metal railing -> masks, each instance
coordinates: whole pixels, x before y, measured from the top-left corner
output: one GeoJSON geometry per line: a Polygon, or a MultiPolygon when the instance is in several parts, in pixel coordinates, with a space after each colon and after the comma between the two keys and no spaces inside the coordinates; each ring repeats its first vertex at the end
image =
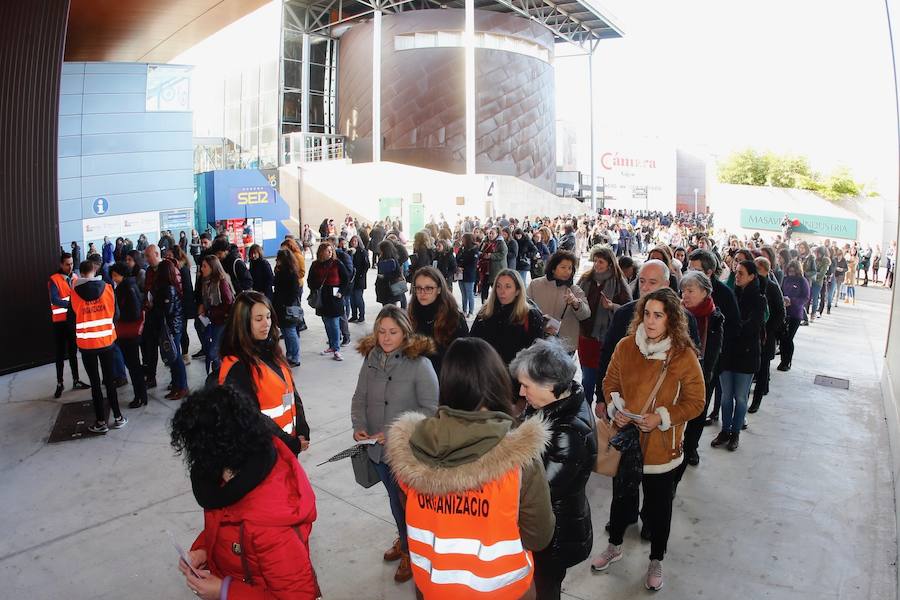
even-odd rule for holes
{"type": "Polygon", "coordinates": [[[343,160],[346,156],[344,142],[345,138],[341,135],[296,132],[282,136],[283,164],[297,164],[335,160],[343,160]]]}

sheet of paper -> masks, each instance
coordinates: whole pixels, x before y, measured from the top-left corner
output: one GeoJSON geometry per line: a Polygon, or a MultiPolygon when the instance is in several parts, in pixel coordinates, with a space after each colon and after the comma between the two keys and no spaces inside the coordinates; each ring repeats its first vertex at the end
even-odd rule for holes
{"type": "Polygon", "coordinates": [[[178,544],[174,535],[171,531],[167,530],[167,532],[170,538],[172,543],[175,548],[181,559],[188,567],[194,576],[199,578],[203,578],[191,565],[187,554],[183,548],[178,544]]]}

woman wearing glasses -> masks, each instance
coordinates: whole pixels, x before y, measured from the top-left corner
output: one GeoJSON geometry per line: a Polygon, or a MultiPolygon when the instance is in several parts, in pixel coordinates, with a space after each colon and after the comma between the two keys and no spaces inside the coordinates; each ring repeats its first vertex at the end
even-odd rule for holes
{"type": "Polygon", "coordinates": [[[414,293],[408,309],[410,319],[414,332],[432,339],[435,343],[436,352],[428,356],[436,374],[440,375],[442,358],[450,344],[458,338],[469,336],[469,330],[464,316],[460,311],[455,298],[442,274],[434,267],[421,267],[414,275],[414,293]]]}

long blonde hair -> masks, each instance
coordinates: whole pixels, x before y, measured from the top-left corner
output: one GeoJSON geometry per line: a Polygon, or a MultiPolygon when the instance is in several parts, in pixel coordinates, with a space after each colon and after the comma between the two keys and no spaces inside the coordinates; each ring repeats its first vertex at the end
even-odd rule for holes
{"type": "Polygon", "coordinates": [[[500,271],[496,277],[487,302],[483,305],[478,314],[478,318],[489,319],[499,307],[499,301],[496,295],[496,281],[503,277],[507,277],[512,280],[517,290],[517,295],[513,303],[513,307],[510,322],[517,324],[523,324],[528,317],[529,305],[526,296],[525,286],[518,272],[508,268],[500,271]]]}

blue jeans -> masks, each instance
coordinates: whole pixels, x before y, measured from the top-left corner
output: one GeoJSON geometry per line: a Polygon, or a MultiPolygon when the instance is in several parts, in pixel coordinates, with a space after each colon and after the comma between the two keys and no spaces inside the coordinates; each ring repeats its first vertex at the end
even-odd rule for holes
{"type": "Polygon", "coordinates": [[[523,271],[518,271],[523,283],[527,285],[528,280],[528,276],[530,272],[531,271],[525,270],[523,271]]]}
{"type": "Polygon", "coordinates": [[[352,298],[348,295],[344,295],[342,298],[343,309],[344,311],[344,316],[349,318],[351,314],[351,302],[352,298]]]}
{"type": "Polygon", "coordinates": [[[365,312],[364,289],[354,289],[350,299],[352,318],[359,321],[365,321],[365,312]]]}
{"type": "Polygon", "coordinates": [[[281,331],[284,339],[286,356],[287,360],[295,363],[300,362],[300,341],[295,325],[286,325],[281,331]]]}
{"type": "Polygon", "coordinates": [[[581,366],[582,374],[582,385],[584,390],[585,398],[589,404],[593,403],[596,385],[597,383],[598,368],[587,367],[581,366]]]}
{"type": "Polygon", "coordinates": [[[467,314],[475,312],[475,301],[474,288],[475,282],[469,282],[461,281],[462,299],[462,312],[467,314]]]}
{"type": "Polygon", "coordinates": [[[406,522],[405,517],[405,510],[400,501],[399,492],[399,487],[389,467],[386,463],[373,463],[388,493],[391,511],[396,523],[402,551],[408,553],[408,546],[406,522]]]}
{"type": "Polygon", "coordinates": [[[218,369],[220,365],[219,350],[220,341],[224,328],[224,324],[216,325],[211,323],[204,330],[204,335],[202,339],[206,362],[206,372],[208,373],[212,370],[218,369]]]}
{"type": "Polygon", "coordinates": [[[721,410],[722,430],[731,433],[739,433],[743,427],[748,407],[748,398],[753,377],[753,373],[740,373],[732,371],[723,371],[719,377],[722,389],[722,403],[721,410]]]}
{"type": "Polygon", "coordinates": [[[341,347],[341,335],[340,326],[341,316],[335,317],[322,317],[326,332],[328,341],[328,348],[338,352],[341,347]]]}
{"type": "Polygon", "coordinates": [[[834,277],[827,283],[827,308],[831,308],[832,305],[836,303],[835,298],[836,282],[834,277]]]}
{"type": "Polygon", "coordinates": [[[821,295],[822,285],[821,283],[813,283],[811,286],[811,295],[809,305],[809,310],[808,312],[810,317],[814,317],[814,313],[818,311],[819,304],[821,295]]]}
{"type": "Polygon", "coordinates": [[[174,348],[176,348],[176,357],[172,365],[170,365],[170,369],[173,381],[176,390],[182,390],[187,389],[187,380],[186,369],[180,353],[182,331],[175,331],[173,334],[174,348]]]}
{"type": "Polygon", "coordinates": [[[122,379],[126,378],[126,366],[123,354],[118,345],[113,345],[113,374],[115,379],[122,379]]]}

